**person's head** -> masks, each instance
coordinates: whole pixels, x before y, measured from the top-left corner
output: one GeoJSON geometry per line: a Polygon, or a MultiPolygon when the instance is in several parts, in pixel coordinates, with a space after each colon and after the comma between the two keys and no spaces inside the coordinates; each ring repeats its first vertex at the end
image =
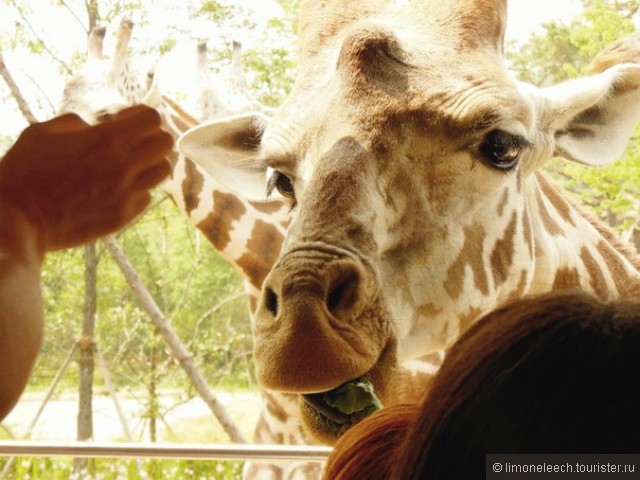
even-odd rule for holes
{"type": "Polygon", "coordinates": [[[380,410],[348,430],[344,435],[340,437],[328,459],[324,474],[324,480],[359,480],[382,479],[388,478],[391,468],[393,457],[392,453],[403,441],[406,436],[410,426],[418,416],[419,404],[397,404],[380,410]]]}
{"type": "Polygon", "coordinates": [[[630,453],[640,451],[640,381],[640,301],[601,302],[584,293],[570,292],[528,298],[516,301],[490,313],[473,326],[454,344],[424,401],[420,411],[394,461],[390,478],[407,480],[426,478],[430,479],[485,478],[485,453],[630,453]]]}

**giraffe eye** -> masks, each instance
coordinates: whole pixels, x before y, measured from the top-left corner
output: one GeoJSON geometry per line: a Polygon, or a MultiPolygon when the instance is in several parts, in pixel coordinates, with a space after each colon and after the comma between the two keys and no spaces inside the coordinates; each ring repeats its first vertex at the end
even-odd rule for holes
{"type": "Polygon", "coordinates": [[[285,197],[291,199],[295,198],[294,189],[290,178],[283,174],[277,172],[277,176],[275,182],[275,186],[279,193],[285,197]]]}
{"type": "Polygon", "coordinates": [[[484,141],[480,147],[481,152],[493,167],[503,170],[510,170],[517,164],[523,151],[532,145],[524,137],[508,133],[502,130],[495,130],[488,133],[484,141]]]}
{"type": "Polygon", "coordinates": [[[95,113],[95,117],[97,122],[100,123],[105,122],[111,120],[115,117],[115,113],[113,113],[107,109],[103,109],[95,113]]]}
{"type": "Polygon", "coordinates": [[[282,173],[274,170],[268,181],[267,194],[268,196],[275,188],[284,198],[295,200],[295,192],[290,178],[282,173]]]}

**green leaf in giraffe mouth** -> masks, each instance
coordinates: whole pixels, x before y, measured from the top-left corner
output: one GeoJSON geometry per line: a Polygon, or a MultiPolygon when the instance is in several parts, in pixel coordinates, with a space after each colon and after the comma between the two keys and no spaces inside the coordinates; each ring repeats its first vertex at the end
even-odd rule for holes
{"type": "Polygon", "coordinates": [[[323,398],[326,404],[336,409],[342,413],[348,415],[361,412],[368,415],[382,408],[382,403],[375,394],[373,385],[369,382],[362,379],[348,382],[337,388],[323,394],[323,398]]]}
{"type": "Polygon", "coordinates": [[[308,394],[302,395],[305,402],[319,413],[333,422],[342,425],[353,425],[367,416],[382,408],[382,403],[375,394],[373,385],[367,380],[361,378],[350,381],[330,391],[313,394],[308,394]]]}

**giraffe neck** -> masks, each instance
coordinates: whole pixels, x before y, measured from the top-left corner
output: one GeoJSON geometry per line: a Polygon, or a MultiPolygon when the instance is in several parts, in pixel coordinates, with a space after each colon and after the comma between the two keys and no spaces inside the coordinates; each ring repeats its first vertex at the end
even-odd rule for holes
{"type": "MultiPolygon", "coordinates": [[[[278,257],[289,219],[289,208],[284,202],[277,200],[259,202],[247,201],[224,187],[216,181],[200,167],[183,155],[174,150],[170,159],[174,165],[172,177],[162,186],[179,208],[204,235],[225,260],[232,264],[243,277],[250,293],[251,311],[255,310],[257,297],[265,277],[278,257]]],[[[163,97],[159,110],[163,119],[164,128],[172,134],[176,139],[189,128],[197,124],[196,120],[185,112],[173,100],[163,97]]]]}
{"type": "Polygon", "coordinates": [[[551,184],[543,175],[539,174],[535,178],[538,188],[532,201],[539,214],[537,228],[534,227],[536,248],[536,271],[532,285],[532,292],[554,290],[564,288],[580,288],[590,292],[603,299],[633,296],[640,296],[640,258],[614,234],[612,230],[597,219],[576,207],[551,184]]]}
{"type": "MultiPolygon", "coordinates": [[[[464,224],[465,212],[457,212],[454,220],[440,228],[434,224],[426,243],[403,244],[391,250],[388,261],[396,263],[400,251],[419,247],[418,255],[427,255],[431,260],[426,268],[420,268],[410,263],[397,275],[387,281],[402,285],[397,296],[389,298],[389,305],[397,321],[399,356],[402,361],[415,358],[449,345],[479,317],[511,299],[558,289],[580,288],[604,299],[640,295],[640,262],[636,254],[622,243],[611,230],[577,208],[540,173],[509,187],[494,199],[493,207],[481,212],[474,211],[472,224],[464,224]]],[[[413,238],[406,232],[401,233],[402,238],[413,238]]],[[[402,224],[410,226],[411,222],[407,221],[402,224]]]]}

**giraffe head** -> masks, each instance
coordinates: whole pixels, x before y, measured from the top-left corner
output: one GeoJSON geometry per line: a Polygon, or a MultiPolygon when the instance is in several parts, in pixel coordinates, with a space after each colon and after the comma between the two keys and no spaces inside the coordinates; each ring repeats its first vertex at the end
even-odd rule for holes
{"type": "Polygon", "coordinates": [[[397,359],[412,358],[449,345],[472,320],[511,297],[551,287],[545,268],[555,260],[540,253],[562,235],[551,235],[536,195],[540,189],[537,171],[553,155],[598,166],[614,161],[623,149],[640,113],[640,66],[624,64],[594,76],[543,89],[517,82],[505,69],[502,56],[507,0],[417,0],[396,9],[373,0],[347,1],[302,1],[300,17],[298,76],[293,91],[262,133],[252,116],[237,117],[197,127],[180,139],[179,148],[196,160],[207,159],[211,171],[248,195],[276,189],[291,200],[295,214],[279,259],[264,284],[254,330],[257,378],[268,388],[303,394],[302,411],[307,424],[327,442],[348,427],[306,402],[308,395],[332,390],[352,379],[369,378],[383,401],[394,398],[397,359]],[[242,168],[250,174],[236,178],[242,168]]]}
{"type": "Polygon", "coordinates": [[[104,57],[103,46],[106,31],[106,27],[96,27],[89,34],[87,54],[87,60],[79,72],[66,81],[58,113],[73,112],[82,117],[87,123],[96,124],[125,107],[141,103],[154,107],[160,102],[160,95],[157,78],[154,74],[143,83],[135,70],[131,68],[128,47],[134,23],[125,17],[121,22],[116,35],[116,46],[111,58],[104,57]]]}
{"type": "Polygon", "coordinates": [[[199,121],[214,119],[256,111],[269,115],[273,113],[273,109],[261,103],[252,96],[247,87],[242,59],[242,47],[240,42],[233,40],[231,61],[230,65],[223,67],[219,73],[211,75],[211,66],[206,42],[200,42],[197,47],[197,74],[200,92],[196,103],[199,109],[199,121]]]}

